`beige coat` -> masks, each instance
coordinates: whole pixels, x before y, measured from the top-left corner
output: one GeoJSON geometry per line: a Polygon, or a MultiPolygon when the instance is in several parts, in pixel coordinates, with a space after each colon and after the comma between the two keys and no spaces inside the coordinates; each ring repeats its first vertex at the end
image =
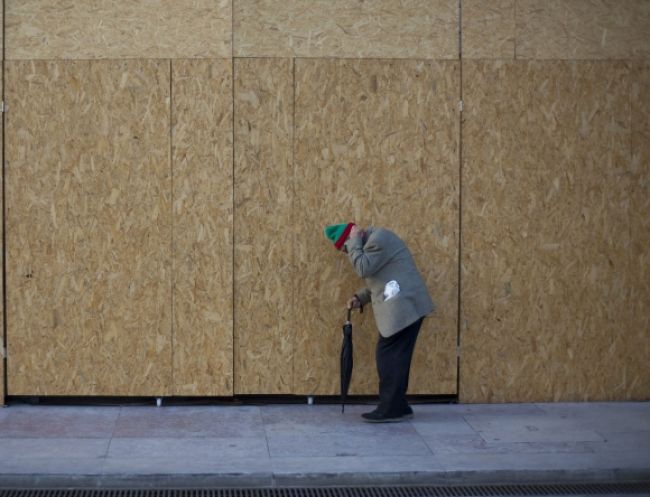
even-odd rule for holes
{"type": "Polygon", "coordinates": [[[381,335],[385,337],[392,336],[417,320],[432,312],[435,308],[422,277],[417,269],[411,253],[402,240],[396,234],[386,229],[369,227],[364,238],[356,237],[348,239],[345,244],[349,258],[357,274],[365,280],[366,287],[356,294],[363,305],[371,302],[377,326],[381,335]],[[397,286],[400,290],[395,293],[397,286]]]}

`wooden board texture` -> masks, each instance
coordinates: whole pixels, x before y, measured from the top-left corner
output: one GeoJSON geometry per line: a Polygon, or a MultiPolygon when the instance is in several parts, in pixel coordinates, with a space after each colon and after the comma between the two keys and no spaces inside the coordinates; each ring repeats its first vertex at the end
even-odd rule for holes
{"type": "MultiPolygon", "coordinates": [[[[363,226],[371,224],[391,228],[407,242],[440,310],[425,321],[416,349],[411,378],[410,393],[454,394],[456,387],[456,357],[458,254],[458,152],[459,122],[457,106],[459,89],[459,64],[451,61],[407,61],[298,59],[296,63],[295,218],[296,283],[293,328],[295,333],[294,364],[294,394],[338,394],[341,327],[346,315],[345,301],[364,284],[354,273],[347,257],[336,250],[323,234],[324,225],[352,220],[363,226]]],[[[357,394],[377,394],[374,348],[378,335],[370,307],[363,315],[354,314],[355,364],[351,392],[357,394]]]]}
{"type": "Polygon", "coordinates": [[[236,0],[234,4],[234,55],[238,57],[359,57],[449,59],[458,59],[458,4],[456,0],[404,0],[397,2],[390,0],[288,0],[281,2],[273,0],[236,0]]]}
{"type": "Polygon", "coordinates": [[[6,0],[5,4],[6,16],[7,59],[85,59],[108,58],[183,58],[232,57],[232,0],[140,0],[136,1],[100,0],[6,0]]]}
{"type": "MultiPolygon", "coordinates": [[[[631,324],[632,333],[629,339],[633,342],[635,358],[647,361],[650,356],[650,202],[650,62],[646,61],[632,62],[632,193],[630,197],[631,232],[631,260],[632,294],[630,300],[633,306],[633,320],[631,324]]],[[[634,381],[629,388],[630,398],[645,399],[650,398],[650,374],[647,367],[634,377],[634,381]]]]}
{"type": "Polygon", "coordinates": [[[233,394],[233,194],[232,142],[233,138],[232,113],[232,59],[215,60],[172,60],[172,118],[173,238],[174,289],[173,295],[173,395],[190,396],[221,396],[233,394]]]}
{"type": "Polygon", "coordinates": [[[564,0],[516,0],[516,58],[535,59],[619,59],[642,58],[650,56],[650,3],[645,0],[574,0],[568,2],[564,0]]]}
{"type": "Polygon", "coordinates": [[[515,0],[462,0],[462,58],[485,59],[513,59],[515,55],[515,0]]]}
{"type": "Polygon", "coordinates": [[[171,393],[171,196],[169,124],[170,120],[169,61],[6,61],[6,99],[12,112],[6,114],[6,227],[7,273],[8,395],[167,395],[171,393]]]}
{"type": "Polygon", "coordinates": [[[463,402],[605,400],[638,398],[638,384],[645,378],[648,385],[639,333],[633,324],[629,301],[636,276],[630,263],[631,125],[629,64],[623,62],[532,61],[467,61],[462,69],[465,106],[463,134],[463,188],[461,356],[460,395],[463,402]]]}
{"type": "Polygon", "coordinates": [[[294,290],[296,277],[293,255],[294,212],[293,207],[294,194],[292,149],[293,129],[293,63],[291,59],[235,59],[235,224],[236,228],[235,259],[235,393],[240,394],[291,394],[293,387],[292,365],[293,343],[292,317],[294,313],[294,290]]]}

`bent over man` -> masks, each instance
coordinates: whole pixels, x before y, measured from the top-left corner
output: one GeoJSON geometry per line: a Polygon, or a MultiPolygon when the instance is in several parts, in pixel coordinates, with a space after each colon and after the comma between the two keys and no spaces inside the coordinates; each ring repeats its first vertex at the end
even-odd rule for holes
{"type": "Polygon", "coordinates": [[[355,294],[347,303],[349,309],[372,303],[375,319],[380,336],[376,348],[376,362],[379,379],[379,404],[374,411],[361,415],[366,422],[396,422],[411,418],[413,411],[406,399],[411,361],[415,344],[424,317],[435,309],[425,284],[405,243],[394,233],[387,229],[370,227],[363,231],[352,222],[327,226],[324,231],[326,236],[337,249],[346,252],[355,271],[365,282],[366,286],[355,294]]]}

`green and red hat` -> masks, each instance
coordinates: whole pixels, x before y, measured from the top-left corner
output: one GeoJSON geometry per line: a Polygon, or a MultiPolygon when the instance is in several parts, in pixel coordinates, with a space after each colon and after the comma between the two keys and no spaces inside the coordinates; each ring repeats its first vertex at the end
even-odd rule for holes
{"type": "Polygon", "coordinates": [[[341,250],[346,240],[349,235],[352,228],[355,224],[351,222],[347,223],[330,225],[324,228],[324,233],[326,237],[333,243],[337,250],[341,250]]]}

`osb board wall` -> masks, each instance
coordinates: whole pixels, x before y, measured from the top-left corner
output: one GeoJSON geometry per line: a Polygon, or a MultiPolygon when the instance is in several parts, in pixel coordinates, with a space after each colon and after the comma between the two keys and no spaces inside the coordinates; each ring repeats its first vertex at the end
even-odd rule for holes
{"type": "Polygon", "coordinates": [[[480,0],[462,0],[462,50],[464,58],[571,59],[619,59],[646,58],[650,56],[650,3],[644,0],[496,0],[488,2],[480,0]]]}
{"type": "Polygon", "coordinates": [[[462,58],[515,58],[515,0],[462,0],[461,5],[462,11],[462,58]]]}
{"type": "MultiPolygon", "coordinates": [[[[338,392],[338,354],[341,338],[341,325],[345,318],[345,301],[364,283],[355,275],[346,255],[336,251],[322,233],[324,225],[352,220],[363,226],[371,224],[391,228],[407,242],[440,310],[425,321],[420,337],[412,375],[411,393],[454,393],[456,385],[455,341],[456,337],[458,221],[458,63],[439,61],[297,59],[296,65],[295,212],[295,251],[297,278],[295,284],[295,309],[292,327],[295,333],[294,364],[294,393],[334,394],[338,392]]],[[[355,366],[351,391],[358,394],[377,393],[374,350],[377,334],[372,313],[369,307],[363,315],[354,314],[355,366]]]]}
{"type": "Polygon", "coordinates": [[[170,66],[168,61],[7,61],[5,70],[6,100],[12,112],[6,114],[6,189],[8,372],[11,395],[168,395],[171,391],[171,199],[170,150],[169,132],[170,66]]]}
{"type": "MultiPolygon", "coordinates": [[[[457,58],[457,1],[407,1],[397,10],[391,2],[323,2],[255,3],[218,0],[193,2],[150,1],[119,7],[112,2],[26,1],[7,0],[9,59],[134,59],[171,58],[169,81],[171,107],[168,114],[170,188],[164,229],[156,233],[158,242],[169,236],[164,253],[157,254],[168,270],[158,282],[171,284],[169,327],[159,325],[153,348],[162,355],[126,354],[113,358],[113,370],[132,372],[144,385],[123,385],[127,375],[109,388],[110,374],[101,385],[89,376],[98,347],[103,347],[105,322],[98,322],[99,331],[85,325],[93,319],[78,302],[86,288],[82,283],[56,290],[86,319],[62,340],[68,345],[89,333],[86,356],[74,357],[75,369],[61,368],[49,384],[28,394],[122,394],[227,395],[233,393],[288,393],[294,390],[292,332],[304,308],[293,303],[295,266],[291,265],[293,246],[282,251],[272,247],[291,240],[296,232],[286,229],[295,213],[292,151],[293,105],[293,60],[237,60],[242,78],[236,78],[236,176],[232,177],[232,131],[226,107],[233,90],[222,62],[205,58],[233,56],[231,24],[233,3],[241,14],[242,55],[253,56],[256,44],[269,48],[271,55],[457,58]],[[136,371],[140,367],[156,370],[163,390],[136,371]],[[242,222],[233,230],[232,202],[242,222]],[[261,11],[269,14],[262,28],[257,27],[261,11]]],[[[61,121],[81,134],[59,149],[60,135],[52,134],[30,158],[55,152],[51,158],[72,169],[76,161],[92,154],[92,164],[105,158],[104,150],[92,151],[96,133],[122,133],[124,128],[137,125],[137,114],[123,115],[122,129],[106,129],[107,123],[88,122],[92,106],[81,117],[66,110],[75,98],[85,98],[85,78],[71,75],[68,83],[83,96],[59,97],[61,121]]],[[[444,394],[455,390],[455,368],[450,366],[455,341],[450,333],[429,334],[429,345],[417,352],[413,383],[420,393],[431,393],[430,363],[434,360],[443,374],[434,380],[444,394]]],[[[66,250],[65,242],[54,241],[42,258],[58,257],[51,280],[72,270],[78,281],[92,281],[103,274],[102,259],[94,267],[75,251],[78,237],[92,247],[104,224],[85,223],[75,234],[73,259],[52,255],[66,250]]],[[[410,237],[417,258],[433,248],[443,252],[458,245],[451,214],[432,226],[434,241],[420,239],[405,228],[399,233],[410,237]]],[[[47,300],[54,290],[43,289],[33,301],[16,292],[12,306],[16,314],[26,313],[30,306],[54,314],[55,300],[47,300]]],[[[31,112],[52,112],[53,107],[39,108],[48,92],[62,92],[56,65],[45,78],[56,80],[32,103],[31,112]]],[[[374,337],[369,335],[364,359],[368,365],[366,393],[376,393],[373,357],[374,337]]],[[[42,211],[28,211],[15,228],[37,225],[50,232],[42,211]]],[[[452,265],[446,260],[438,267],[426,269],[429,282],[451,279],[452,265]]],[[[106,184],[102,176],[93,171],[77,175],[73,188],[84,189],[86,183],[106,184]]],[[[95,290],[92,305],[112,304],[112,286],[95,290]]],[[[26,350],[40,345],[46,351],[48,342],[31,326],[35,339],[26,350]]],[[[68,358],[58,348],[44,352],[52,362],[68,358]]],[[[131,247],[112,249],[111,258],[127,259],[131,247]]],[[[443,301],[456,294],[455,287],[436,288],[443,301]]],[[[446,202],[459,194],[454,188],[435,193],[446,202]]],[[[123,342],[119,325],[110,329],[111,342],[123,342]]],[[[143,98],[131,88],[129,76],[119,83],[136,98],[143,98]]],[[[436,318],[444,329],[451,330],[450,314],[436,318]]],[[[458,77],[453,84],[446,81],[445,98],[458,89],[458,77]]],[[[404,103],[396,92],[391,104],[396,114],[404,103]]],[[[122,143],[113,141],[112,155],[120,156],[122,143]]],[[[92,95],[92,105],[105,105],[102,95],[92,95]]],[[[416,128],[399,131],[410,136],[426,132],[416,128]]],[[[22,283],[17,261],[9,270],[22,283]]],[[[119,205],[119,191],[111,191],[111,201],[119,205]]],[[[9,323],[10,335],[23,321],[9,323]]],[[[419,152],[411,152],[413,165],[420,160],[419,152]]],[[[455,148],[446,137],[441,147],[455,148]]],[[[426,96],[414,96],[413,108],[426,96]]],[[[21,392],[12,377],[12,393],[21,392]]],[[[144,335],[140,347],[152,345],[144,335]]],[[[21,147],[26,139],[21,135],[15,146],[21,147]]],[[[149,144],[162,154],[166,147],[149,144]]],[[[40,164],[50,175],[51,163],[40,164]]],[[[99,216],[94,210],[80,216],[99,216]]],[[[370,331],[376,333],[370,314],[370,331]]],[[[15,354],[14,365],[23,359],[15,354]]]]}
{"type": "MultiPolygon", "coordinates": [[[[96,372],[94,346],[106,347],[120,381],[107,389],[127,394],[337,393],[337,360],[344,301],[360,283],[347,262],[322,237],[322,225],[355,218],[359,223],[391,226],[411,245],[440,311],[428,320],[417,345],[412,393],[451,393],[455,391],[458,163],[451,165],[452,139],[441,139],[459,116],[450,117],[460,91],[448,83],[450,66],[416,59],[457,59],[458,1],[403,1],[397,10],[390,1],[135,1],[131,6],[93,1],[6,0],[9,59],[167,58],[251,57],[411,58],[411,61],[297,60],[296,161],[288,162],[288,60],[237,60],[242,78],[235,77],[235,177],[224,175],[234,145],[228,142],[226,94],[231,91],[222,61],[133,61],[125,71],[106,66],[14,65],[14,85],[28,114],[9,137],[22,174],[42,174],[34,184],[21,176],[9,187],[20,201],[11,213],[15,233],[48,265],[49,278],[9,265],[10,329],[26,329],[28,319],[35,325],[19,336],[43,345],[46,373],[60,368],[45,386],[47,393],[107,393],[96,372]],[[168,245],[142,263],[126,256],[132,250],[129,240],[109,239],[105,243],[124,243],[109,253],[94,253],[97,237],[118,227],[137,227],[147,214],[129,208],[101,171],[101,160],[144,162],[150,151],[156,159],[164,156],[175,183],[160,200],[160,211],[167,205],[168,217],[149,224],[155,234],[144,244],[145,253],[165,239],[168,245]],[[111,308],[128,305],[120,297],[126,271],[111,279],[114,263],[136,265],[134,275],[146,282],[128,289],[150,292],[146,302],[168,301],[167,314],[151,325],[156,304],[147,305],[146,328],[160,330],[138,338],[130,327],[108,325],[116,315],[131,322],[137,318],[111,308]],[[167,124],[150,130],[164,92],[156,79],[152,101],[135,74],[168,69],[165,83],[179,99],[166,114],[167,124]],[[272,242],[290,235],[276,229],[287,216],[289,175],[293,171],[293,273],[302,275],[290,291],[286,254],[273,251],[272,242]],[[93,66],[128,74],[123,81],[87,91],[93,66]],[[264,292],[284,293],[285,300],[254,305],[262,291],[257,280],[271,261],[275,280],[264,292]],[[102,110],[94,121],[95,106],[110,107],[113,87],[133,96],[130,114],[102,110]],[[226,204],[212,205],[208,187],[219,191],[250,226],[229,228],[226,204]],[[227,262],[231,253],[231,293],[222,301],[210,283],[229,280],[227,262]],[[127,139],[133,126],[146,128],[148,144],[138,148],[127,139]],[[63,312],[73,331],[54,336],[63,312]],[[229,343],[220,326],[231,319],[235,334],[229,343]],[[81,114],[70,114],[77,101],[91,101],[81,114]],[[414,204],[400,212],[393,205],[404,197],[414,204]],[[371,183],[356,175],[356,167],[372,172],[371,183]],[[257,229],[265,251],[249,242],[257,229]],[[50,129],[32,124],[52,115],[50,129]],[[60,138],[67,127],[77,132],[67,142],[60,138]],[[65,185],[43,197],[46,184],[65,185]],[[41,316],[28,315],[31,308],[51,309],[41,316]],[[430,181],[420,182],[421,171],[434,171],[430,181]],[[385,79],[386,96],[372,95],[385,79]],[[420,231],[421,219],[432,219],[430,229],[420,231]],[[74,230],[53,230],[54,223],[77,227],[74,230]],[[162,142],[163,132],[172,135],[172,148],[162,142]],[[428,192],[428,204],[410,190],[428,192]],[[419,129],[413,112],[426,114],[419,129]],[[190,171],[205,175],[194,184],[190,171]],[[176,288],[163,295],[164,282],[176,288]]],[[[649,398],[641,360],[648,355],[648,63],[557,63],[557,59],[641,59],[649,56],[649,3],[646,0],[461,0],[463,56],[466,59],[556,59],[556,61],[477,64],[464,60],[465,125],[461,398],[466,401],[649,398]]],[[[376,329],[370,312],[353,317],[357,337],[354,393],[376,393],[373,352],[376,329]]],[[[150,214],[153,194],[145,193],[150,214]]]]}
{"type": "Polygon", "coordinates": [[[108,58],[160,58],[232,57],[232,0],[141,0],[137,1],[75,0],[5,0],[6,18],[7,59],[85,59],[108,58]]]}
{"type": "Polygon", "coordinates": [[[293,200],[294,196],[292,147],[293,133],[293,60],[268,58],[264,59],[235,59],[235,66],[235,218],[236,236],[234,249],[235,323],[234,331],[235,353],[235,393],[240,394],[287,394],[293,391],[292,361],[294,332],[292,318],[298,305],[298,311],[310,312],[299,302],[294,304],[294,291],[296,280],[293,258],[294,246],[293,242],[294,224],[293,200]]]}
{"type": "Polygon", "coordinates": [[[465,61],[463,69],[464,116],[463,131],[463,187],[461,355],[460,400],[474,402],[630,399],[648,397],[650,381],[646,369],[648,328],[637,328],[629,303],[645,301],[633,295],[638,290],[637,269],[630,255],[638,236],[630,231],[637,216],[629,203],[634,181],[631,152],[631,65],[626,62],[533,61],[529,62],[465,61]]]}
{"type": "Polygon", "coordinates": [[[458,58],[458,0],[404,0],[397,2],[390,0],[288,0],[281,2],[273,0],[234,0],[234,56],[241,57],[271,56],[278,57],[357,57],[453,59],[458,58]]]}
{"type": "Polygon", "coordinates": [[[172,116],[173,228],[172,235],[173,257],[173,395],[233,395],[233,321],[232,290],[233,268],[232,246],[233,242],[232,91],[232,61],[228,59],[216,60],[172,60],[172,116]]]}
{"type": "MultiPolygon", "coordinates": [[[[650,62],[646,61],[632,62],[631,72],[632,92],[632,174],[631,178],[632,188],[630,198],[631,236],[631,256],[630,269],[633,280],[630,302],[633,306],[632,339],[636,345],[636,354],[647,359],[650,355],[650,277],[650,204],[650,62]]],[[[646,368],[645,376],[641,375],[638,381],[630,386],[629,395],[633,398],[648,398],[650,381],[646,368]]]]}

